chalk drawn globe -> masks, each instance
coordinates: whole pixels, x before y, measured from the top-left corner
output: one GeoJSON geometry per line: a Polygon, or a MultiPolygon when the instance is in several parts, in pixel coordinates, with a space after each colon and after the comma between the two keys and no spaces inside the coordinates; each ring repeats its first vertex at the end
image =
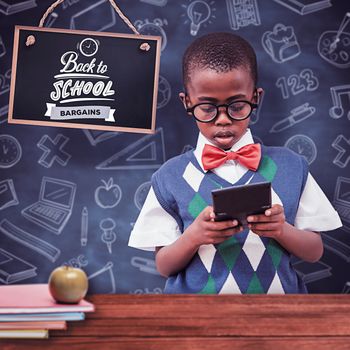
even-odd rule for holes
{"type": "Polygon", "coordinates": [[[139,186],[136,191],[134,197],[134,202],[136,207],[140,210],[141,210],[151,186],[151,182],[149,181],[147,181],[139,186]]]}
{"type": "Polygon", "coordinates": [[[171,89],[170,85],[166,79],[164,77],[160,76],[159,78],[158,89],[157,108],[158,110],[166,105],[167,105],[170,100],[171,96],[171,89]]]}

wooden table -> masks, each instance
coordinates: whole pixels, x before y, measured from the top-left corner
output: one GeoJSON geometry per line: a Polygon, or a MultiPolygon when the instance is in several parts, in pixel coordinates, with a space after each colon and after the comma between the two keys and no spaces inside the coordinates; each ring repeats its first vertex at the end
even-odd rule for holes
{"type": "Polygon", "coordinates": [[[239,296],[149,295],[95,295],[87,298],[96,305],[96,313],[88,314],[85,321],[69,322],[67,331],[50,331],[50,338],[46,340],[0,340],[0,350],[25,349],[92,349],[96,350],[109,349],[155,349],[159,350],[182,349],[279,349],[350,349],[350,295],[293,295],[281,296],[251,295],[239,296]]]}

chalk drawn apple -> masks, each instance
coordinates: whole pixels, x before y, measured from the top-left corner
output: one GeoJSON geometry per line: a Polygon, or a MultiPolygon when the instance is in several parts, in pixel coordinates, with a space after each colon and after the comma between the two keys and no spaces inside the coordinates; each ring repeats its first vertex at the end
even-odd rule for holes
{"type": "Polygon", "coordinates": [[[118,205],[122,197],[122,192],[120,186],[119,186],[113,182],[113,178],[110,178],[107,182],[103,180],[100,181],[104,184],[96,188],[95,193],[95,200],[97,204],[98,205],[102,208],[105,209],[112,208],[118,205]]]}

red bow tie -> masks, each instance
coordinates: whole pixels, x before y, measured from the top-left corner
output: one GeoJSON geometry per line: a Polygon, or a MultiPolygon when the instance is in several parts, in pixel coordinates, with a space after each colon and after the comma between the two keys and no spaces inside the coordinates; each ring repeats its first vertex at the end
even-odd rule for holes
{"type": "Polygon", "coordinates": [[[220,166],[229,160],[235,160],[244,166],[251,170],[257,171],[258,166],[260,161],[261,155],[261,148],[260,144],[251,144],[244,146],[235,152],[231,151],[226,152],[223,150],[214,146],[209,145],[205,144],[202,155],[202,163],[205,170],[210,170],[216,168],[220,166]]]}

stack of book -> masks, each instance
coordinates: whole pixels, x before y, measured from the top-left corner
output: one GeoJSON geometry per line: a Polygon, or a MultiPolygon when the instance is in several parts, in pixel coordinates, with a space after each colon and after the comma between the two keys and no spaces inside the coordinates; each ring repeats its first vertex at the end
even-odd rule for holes
{"type": "Polygon", "coordinates": [[[58,303],[52,298],[47,284],[29,284],[25,285],[10,285],[0,286],[0,338],[49,338],[49,330],[67,330],[67,321],[79,321],[85,319],[85,312],[94,312],[94,305],[87,301],[83,300],[76,304],[68,304],[58,303]]]}

